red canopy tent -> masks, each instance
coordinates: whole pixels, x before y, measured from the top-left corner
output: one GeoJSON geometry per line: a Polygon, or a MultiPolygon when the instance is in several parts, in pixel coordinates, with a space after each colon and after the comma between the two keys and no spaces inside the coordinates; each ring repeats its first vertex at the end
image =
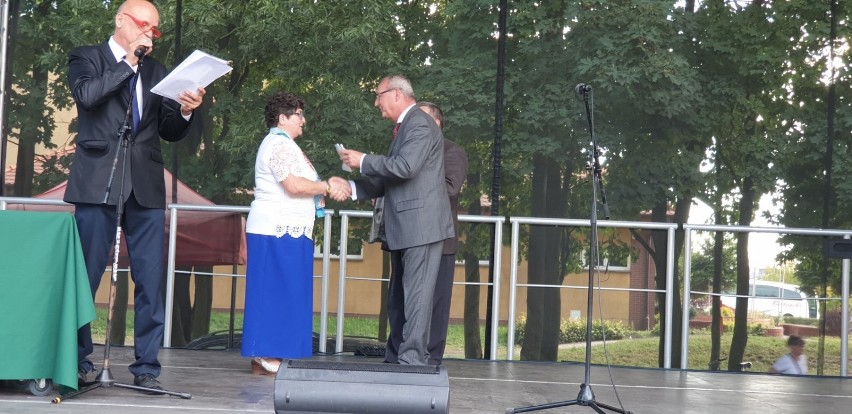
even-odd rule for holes
{"type": "MultiPolygon", "coordinates": [[[[183,267],[190,266],[237,265],[246,263],[245,219],[241,213],[201,211],[178,211],[175,265],[183,267]]],[[[178,179],[177,184],[177,204],[212,206],[215,204],[194,191],[178,179]]],[[[34,211],[62,211],[73,212],[73,205],[60,206],[27,204],[14,204],[9,206],[10,209],[34,211]]],[[[62,200],[67,185],[66,181],[35,197],[39,199],[51,199],[62,200]]],[[[167,200],[172,200],[172,174],[164,168],[167,200]]],[[[125,267],[127,263],[127,249],[123,238],[121,239],[120,264],[125,267]]],[[[166,238],[164,242],[167,246],[171,210],[167,209],[165,222],[166,238]]]]}

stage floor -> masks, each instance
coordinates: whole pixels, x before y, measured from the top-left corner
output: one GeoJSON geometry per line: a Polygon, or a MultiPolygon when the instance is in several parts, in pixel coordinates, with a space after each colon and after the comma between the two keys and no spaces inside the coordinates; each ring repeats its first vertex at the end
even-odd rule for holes
{"type": "MultiPolygon", "coordinates": [[[[148,396],[132,390],[119,388],[100,388],[56,404],[50,403],[54,395],[42,398],[14,388],[0,388],[0,413],[138,414],[145,413],[169,414],[186,413],[274,413],[274,376],[252,376],[248,359],[242,358],[237,351],[165,349],[160,353],[163,370],[160,380],[167,390],[192,393],[190,400],[167,396],[148,396]]],[[[638,414],[705,414],[710,413],[741,414],[760,414],[848,413],[852,404],[852,383],[849,379],[814,377],[784,377],[746,373],[740,374],[672,371],[613,367],[611,373],[624,408],[638,414]]],[[[583,365],[571,363],[496,362],[472,360],[446,360],[445,364],[450,377],[450,412],[455,413],[505,413],[506,409],[576,399],[585,375],[583,365]]],[[[597,402],[618,407],[619,403],[613,390],[606,367],[593,366],[591,372],[592,389],[597,402]]],[[[114,347],[111,351],[111,371],[116,382],[133,383],[126,366],[132,361],[133,349],[126,347],[114,347]]],[[[350,355],[316,356],[315,359],[351,362],[379,362],[382,360],[350,355]]],[[[591,407],[573,406],[540,411],[544,413],[596,413],[591,407]]],[[[101,348],[96,346],[95,361],[104,354],[101,348]]],[[[383,393],[382,387],[376,384],[375,393],[383,393]]]]}

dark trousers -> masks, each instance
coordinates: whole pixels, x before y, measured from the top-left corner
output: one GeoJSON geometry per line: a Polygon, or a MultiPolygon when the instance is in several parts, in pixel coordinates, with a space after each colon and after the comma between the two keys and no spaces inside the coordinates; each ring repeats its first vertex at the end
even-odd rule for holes
{"type": "Polygon", "coordinates": [[[432,310],[432,299],[434,292],[443,244],[443,240],[426,245],[391,251],[391,260],[392,272],[388,293],[388,317],[391,331],[387,342],[385,362],[416,365],[425,365],[427,361],[427,348],[432,310]]]}
{"type": "MultiPolygon", "coordinates": [[[[161,289],[164,263],[165,213],[163,209],[151,209],[140,206],[132,193],[124,206],[121,237],[126,241],[131,267],[131,277],[135,284],[134,297],[134,344],[136,361],[128,367],[133,376],[145,374],[159,375],[161,366],[158,360],[158,352],[163,340],[164,307],[161,289]]],[[[116,207],[107,205],[77,204],[75,215],[93,298],[108,263],[112,264],[111,252],[115,242],[116,230],[116,207]]],[[[88,357],[93,350],[90,326],[88,324],[78,330],[78,354],[79,368],[87,373],[94,368],[88,357]]]]}
{"type": "Polygon", "coordinates": [[[429,365],[441,365],[445,349],[452,295],[456,254],[443,254],[441,258],[433,299],[430,334],[427,349],[429,355],[428,362],[429,365]]]}

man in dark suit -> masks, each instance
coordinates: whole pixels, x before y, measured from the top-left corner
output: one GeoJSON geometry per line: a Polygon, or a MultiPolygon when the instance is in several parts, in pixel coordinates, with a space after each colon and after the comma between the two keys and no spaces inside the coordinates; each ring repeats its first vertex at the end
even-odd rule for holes
{"type": "MultiPolygon", "coordinates": [[[[459,194],[466,177],[468,166],[468,158],[463,148],[451,140],[444,139],[444,169],[446,189],[449,199],[454,228],[455,236],[444,240],[440,265],[434,293],[431,321],[430,336],[427,348],[429,365],[441,365],[445,349],[451,302],[459,231],[458,218],[459,194]]],[[[431,116],[442,131],[444,126],[443,112],[439,106],[433,103],[420,101],[418,107],[431,116]]]]}
{"type": "Polygon", "coordinates": [[[385,239],[391,254],[392,273],[388,296],[388,314],[391,330],[387,343],[385,361],[392,363],[426,365],[433,294],[444,240],[454,236],[453,226],[443,171],[443,137],[441,131],[431,117],[417,107],[413,90],[407,78],[396,75],[383,78],[376,92],[375,106],[380,110],[383,118],[396,122],[393,140],[386,156],[365,154],[354,150],[340,151],[340,160],[352,168],[359,168],[363,178],[354,181],[353,199],[384,197],[383,219],[385,239]]]}
{"type": "MultiPolygon", "coordinates": [[[[106,267],[116,236],[117,204],[123,207],[122,227],[130,258],[132,277],[135,284],[134,299],[134,342],[136,361],[129,366],[136,386],[158,389],[161,365],[158,360],[158,351],[163,339],[164,308],[161,293],[164,260],[165,190],[160,138],[175,142],[185,136],[194,109],[202,103],[203,89],[183,92],[177,102],[152,93],[150,89],[167,75],[166,67],[147,55],[153,50],[152,38],[158,38],[159,13],[152,3],[142,0],[127,0],[120,6],[114,19],[115,32],[105,43],[76,48],[69,53],[68,81],[78,112],[79,131],[76,139],[77,147],[64,200],[76,206],[75,214],[93,297],[106,267]],[[125,146],[119,141],[126,135],[125,146]],[[131,117],[126,117],[130,105],[131,117]]],[[[90,326],[86,325],[78,333],[79,377],[83,382],[94,367],[88,356],[93,350],[90,326]]]]}

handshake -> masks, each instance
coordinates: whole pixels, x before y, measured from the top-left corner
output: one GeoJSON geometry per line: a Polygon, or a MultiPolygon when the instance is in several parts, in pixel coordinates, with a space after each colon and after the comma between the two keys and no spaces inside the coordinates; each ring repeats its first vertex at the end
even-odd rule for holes
{"type": "Polygon", "coordinates": [[[330,190],[328,195],[334,200],[340,202],[344,201],[350,197],[352,193],[352,189],[348,181],[340,177],[335,176],[328,179],[328,183],[330,190]]]}

